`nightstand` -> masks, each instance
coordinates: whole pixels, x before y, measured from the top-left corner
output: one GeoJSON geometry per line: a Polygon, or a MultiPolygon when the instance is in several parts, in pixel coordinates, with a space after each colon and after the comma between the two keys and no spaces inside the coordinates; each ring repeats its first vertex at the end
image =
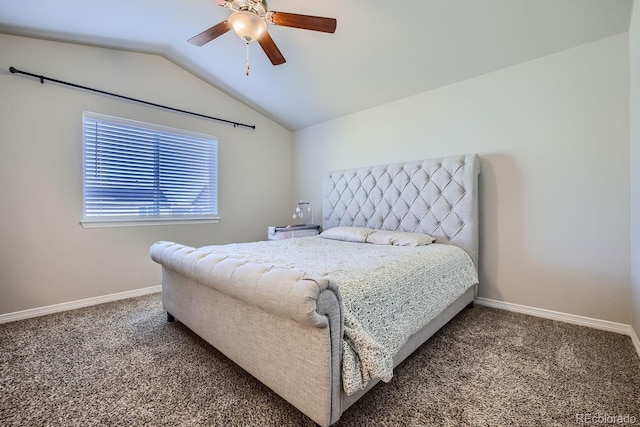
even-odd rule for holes
{"type": "Polygon", "coordinates": [[[320,225],[306,224],[298,224],[300,225],[278,226],[272,226],[268,227],[268,240],[282,240],[291,238],[311,236],[318,235],[319,233],[320,225]]]}

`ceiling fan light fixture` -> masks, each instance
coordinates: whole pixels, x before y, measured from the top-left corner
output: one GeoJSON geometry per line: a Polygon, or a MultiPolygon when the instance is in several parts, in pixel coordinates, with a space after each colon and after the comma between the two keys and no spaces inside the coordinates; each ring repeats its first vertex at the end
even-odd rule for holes
{"type": "Polygon", "coordinates": [[[286,60],[267,31],[267,24],[286,27],[330,33],[336,32],[337,19],[316,16],[274,11],[268,9],[267,0],[218,0],[218,5],[228,10],[230,14],[228,19],[219,23],[189,39],[188,42],[196,46],[202,46],[225,34],[233,29],[237,36],[246,43],[247,57],[247,75],[249,71],[249,46],[252,41],[257,41],[260,47],[274,66],[284,64],[286,60]]]}
{"type": "Polygon", "coordinates": [[[248,43],[258,39],[266,30],[266,22],[258,15],[249,11],[244,10],[233,12],[229,17],[228,22],[231,26],[238,37],[248,43]]]}

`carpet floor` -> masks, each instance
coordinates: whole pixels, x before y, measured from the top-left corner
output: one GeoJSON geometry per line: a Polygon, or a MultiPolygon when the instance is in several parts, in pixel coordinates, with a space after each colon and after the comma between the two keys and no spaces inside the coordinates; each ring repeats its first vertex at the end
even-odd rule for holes
{"type": "MultiPolygon", "coordinates": [[[[168,323],[156,294],[0,325],[0,426],[314,426],[313,422],[178,322],[168,323]]],[[[628,336],[478,306],[463,311],[395,370],[391,383],[381,383],[345,412],[336,426],[566,426],[595,424],[640,425],[640,362],[628,336]]]]}

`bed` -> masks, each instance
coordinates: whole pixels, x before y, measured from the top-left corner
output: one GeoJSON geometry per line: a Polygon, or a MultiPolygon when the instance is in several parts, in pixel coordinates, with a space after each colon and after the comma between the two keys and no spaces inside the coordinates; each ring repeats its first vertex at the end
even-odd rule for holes
{"type": "Polygon", "coordinates": [[[331,425],[354,403],[380,381],[391,381],[394,368],[460,311],[473,303],[477,291],[478,239],[478,178],[480,163],[477,155],[471,154],[367,167],[331,172],[323,181],[322,232],[320,236],[195,248],[172,242],[157,242],[150,249],[151,258],[162,265],[162,300],[169,320],[177,319],[322,427],[331,425]]]}

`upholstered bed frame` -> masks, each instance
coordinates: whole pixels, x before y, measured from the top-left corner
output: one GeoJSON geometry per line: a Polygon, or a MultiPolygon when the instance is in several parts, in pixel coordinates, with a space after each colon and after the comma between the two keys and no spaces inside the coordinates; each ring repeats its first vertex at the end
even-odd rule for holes
{"type": "MultiPolygon", "coordinates": [[[[351,395],[344,394],[341,381],[343,314],[339,289],[327,278],[310,278],[286,268],[272,268],[256,263],[217,258],[204,251],[169,242],[157,242],[151,249],[151,257],[162,266],[163,306],[170,314],[320,425],[325,426],[335,423],[344,411],[376,384],[372,381],[365,389],[351,395]]],[[[436,238],[436,243],[448,243],[464,249],[478,266],[478,188],[479,160],[476,155],[464,155],[332,172],[325,180],[323,187],[323,229],[339,226],[357,226],[413,232],[424,232],[436,238]]],[[[411,337],[393,358],[396,366],[474,299],[476,288],[472,287],[422,329],[411,337]]]]}

